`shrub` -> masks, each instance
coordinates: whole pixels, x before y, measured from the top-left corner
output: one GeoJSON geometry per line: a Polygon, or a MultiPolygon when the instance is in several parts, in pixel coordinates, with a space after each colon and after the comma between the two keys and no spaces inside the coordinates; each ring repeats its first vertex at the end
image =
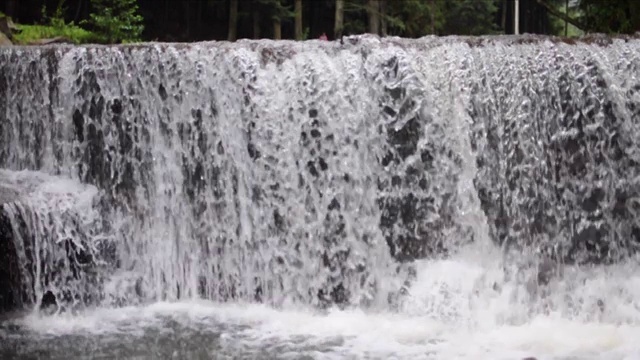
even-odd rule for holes
{"type": "Polygon", "coordinates": [[[135,0],[91,0],[92,12],[89,19],[86,23],[91,26],[102,42],[111,43],[133,42],[140,41],[141,36],[144,29],[142,16],[138,14],[138,6],[135,0]]]}

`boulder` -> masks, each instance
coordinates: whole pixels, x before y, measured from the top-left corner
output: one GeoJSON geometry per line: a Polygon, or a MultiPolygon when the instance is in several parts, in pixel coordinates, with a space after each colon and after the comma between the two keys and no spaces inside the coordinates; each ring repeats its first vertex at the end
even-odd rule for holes
{"type": "Polygon", "coordinates": [[[15,25],[10,17],[6,16],[0,14],[0,46],[9,46],[13,45],[12,42],[12,33],[19,31],[15,25]]]}
{"type": "Polygon", "coordinates": [[[13,45],[11,41],[4,33],[0,31],[0,46],[9,46],[13,45]]]}
{"type": "Polygon", "coordinates": [[[11,34],[15,32],[18,32],[19,30],[13,22],[11,18],[7,16],[1,15],[0,16],[0,32],[1,32],[7,35],[7,37],[11,38],[11,34]]]}

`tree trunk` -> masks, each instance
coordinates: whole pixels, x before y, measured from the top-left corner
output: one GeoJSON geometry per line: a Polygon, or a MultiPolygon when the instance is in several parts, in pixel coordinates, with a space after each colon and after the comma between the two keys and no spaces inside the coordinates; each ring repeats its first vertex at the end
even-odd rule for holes
{"type": "Polygon", "coordinates": [[[386,20],[386,16],[387,0],[380,0],[380,14],[381,34],[383,36],[387,36],[388,34],[388,25],[386,20]]]}
{"type": "Polygon", "coordinates": [[[635,31],[636,32],[640,31],[640,3],[636,1],[630,1],[628,7],[629,5],[630,21],[630,32],[632,35],[635,31]]]}
{"type": "MultiPolygon", "coordinates": [[[[82,0],[79,0],[77,5],[76,12],[74,16],[74,20],[72,20],[76,23],[78,23],[80,18],[83,2],[82,0]]],[[[10,0],[9,3],[11,2],[10,0]]]]}
{"type": "Polygon", "coordinates": [[[237,38],[237,34],[238,12],[238,0],[230,0],[229,18],[228,41],[235,41],[237,38]]]}
{"type": "Polygon", "coordinates": [[[435,30],[435,17],[436,5],[435,0],[430,0],[429,13],[430,11],[430,31],[432,35],[435,35],[436,31],[435,30]]]}
{"type": "MultiPolygon", "coordinates": [[[[565,0],[565,12],[568,17],[569,14],[569,0],[565,0]]],[[[565,37],[568,37],[568,22],[565,18],[565,37]]]]}
{"type": "Polygon", "coordinates": [[[502,8],[501,27],[501,28],[505,34],[507,33],[506,24],[507,16],[507,12],[508,4],[507,0],[503,0],[502,8]]]}
{"type": "Polygon", "coordinates": [[[343,33],[344,21],[344,0],[336,0],[335,22],[334,27],[334,38],[337,39],[341,37],[343,33]]]}
{"type": "Polygon", "coordinates": [[[253,31],[253,38],[255,39],[259,39],[260,37],[260,20],[259,5],[258,0],[254,0],[253,3],[252,9],[253,31]]]}
{"type": "MultiPolygon", "coordinates": [[[[588,29],[588,27],[577,20],[572,18],[566,14],[563,13],[557,10],[551,5],[544,0],[537,0],[537,3],[541,5],[552,15],[557,17],[562,20],[564,20],[582,30],[585,30],[585,33],[588,29]]],[[[589,19],[589,7],[587,7],[586,14],[589,19]]]]}
{"type": "Polygon", "coordinates": [[[368,7],[367,7],[369,23],[369,33],[379,35],[379,24],[380,26],[379,11],[380,7],[379,0],[368,0],[368,7]]]}
{"type": "Polygon", "coordinates": [[[282,39],[281,28],[281,23],[280,19],[274,19],[273,22],[273,36],[275,40],[279,40],[282,39]]]}
{"type": "Polygon", "coordinates": [[[519,0],[514,0],[514,33],[515,35],[519,35],[520,31],[520,24],[519,26],[520,17],[519,0]]]}
{"type": "Polygon", "coordinates": [[[302,15],[302,0],[295,0],[295,5],[294,9],[295,13],[295,39],[298,40],[302,40],[303,36],[302,15]]]}

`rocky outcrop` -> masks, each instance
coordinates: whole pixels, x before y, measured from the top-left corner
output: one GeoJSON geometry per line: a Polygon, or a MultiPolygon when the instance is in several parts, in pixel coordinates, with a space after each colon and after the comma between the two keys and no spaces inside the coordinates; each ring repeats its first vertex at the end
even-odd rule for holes
{"type": "Polygon", "coordinates": [[[13,22],[11,18],[5,15],[0,14],[0,32],[5,34],[9,39],[11,39],[13,33],[19,30],[13,22]]]}
{"type": "Polygon", "coordinates": [[[102,222],[92,203],[85,201],[96,193],[92,188],[74,184],[69,181],[34,172],[13,172],[0,170],[0,312],[12,311],[37,304],[46,312],[57,311],[67,311],[100,301],[103,277],[113,260],[110,247],[104,242],[95,239],[104,237],[102,222]]]}
{"type": "MultiPolygon", "coordinates": [[[[551,67],[530,62],[526,67],[545,75],[545,81],[534,81],[529,74],[489,72],[487,78],[471,86],[472,97],[470,115],[475,121],[477,130],[472,135],[479,149],[477,161],[479,172],[476,185],[483,208],[487,215],[494,240],[519,253],[529,248],[564,263],[612,263],[636,252],[640,247],[640,220],[637,216],[637,203],[634,199],[640,194],[639,169],[636,152],[638,135],[635,124],[640,113],[637,101],[638,85],[632,81],[612,79],[609,67],[587,56],[584,62],[574,66],[567,66],[563,57],[550,58],[551,67]],[[612,95],[607,88],[622,82],[621,97],[612,95]],[[486,89],[494,91],[495,97],[487,98],[486,89]]],[[[637,65],[631,62],[614,71],[637,71],[637,65]]]]}
{"type": "Polygon", "coordinates": [[[11,46],[12,44],[11,40],[2,32],[0,32],[0,46],[11,46]]]}
{"type": "Polygon", "coordinates": [[[17,199],[17,194],[13,189],[5,188],[0,185],[0,313],[12,310],[17,308],[23,303],[19,292],[21,281],[20,277],[19,264],[17,257],[10,220],[4,210],[4,205],[17,199]]]}
{"type": "Polygon", "coordinates": [[[8,46],[12,45],[13,33],[18,30],[10,17],[0,14],[0,46],[8,46]]]}

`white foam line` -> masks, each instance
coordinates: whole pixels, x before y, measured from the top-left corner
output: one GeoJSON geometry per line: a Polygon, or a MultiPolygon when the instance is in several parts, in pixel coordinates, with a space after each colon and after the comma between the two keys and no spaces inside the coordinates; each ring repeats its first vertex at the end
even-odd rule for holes
{"type": "Polygon", "coordinates": [[[134,336],[143,334],[144,328],[163,328],[163,318],[168,317],[186,326],[197,326],[219,324],[249,326],[241,330],[225,334],[228,343],[234,346],[262,346],[269,344],[294,342],[294,338],[305,337],[297,343],[318,344],[332,339],[341,338],[329,354],[357,356],[395,356],[405,358],[428,358],[436,354],[438,359],[460,359],[475,358],[510,359],[534,355],[541,359],[551,359],[575,356],[583,358],[618,359],[640,355],[640,326],[577,322],[552,316],[536,317],[532,322],[519,326],[501,325],[488,330],[448,324],[426,317],[387,313],[370,314],[359,310],[345,311],[334,310],[322,315],[302,310],[281,311],[261,305],[238,304],[226,305],[203,302],[184,302],[179,303],[158,303],[147,306],[94,311],[78,316],[62,315],[51,317],[30,315],[16,322],[27,330],[44,335],[70,335],[74,334],[95,335],[124,334],[134,336]]]}

